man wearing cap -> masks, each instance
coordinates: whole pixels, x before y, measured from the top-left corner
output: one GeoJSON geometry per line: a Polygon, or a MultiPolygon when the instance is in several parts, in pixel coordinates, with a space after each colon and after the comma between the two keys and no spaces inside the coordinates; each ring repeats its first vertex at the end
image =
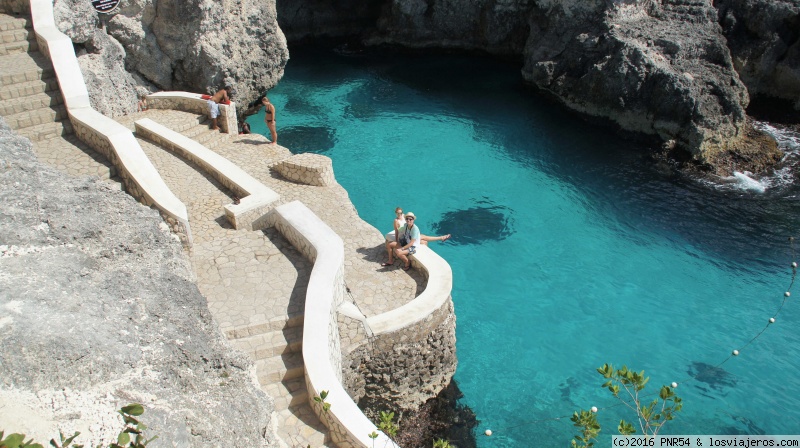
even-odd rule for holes
{"type": "Polygon", "coordinates": [[[392,252],[404,262],[404,270],[409,270],[411,266],[410,261],[407,256],[415,253],[419,243],[421,241],[419,228],[415,224],[415,215],[411,212],[405,213],[405,224],[398,229],[399,241],[392,241],[387,243],[387,249],[389,253],[389,263],[382,264],[382,266],[390,266],[393,262],[392,252]]]}

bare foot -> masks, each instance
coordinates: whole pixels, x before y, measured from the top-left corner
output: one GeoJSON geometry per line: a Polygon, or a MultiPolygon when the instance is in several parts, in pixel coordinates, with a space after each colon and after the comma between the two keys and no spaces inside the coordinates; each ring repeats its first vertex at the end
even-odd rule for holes
{"type": "Polygon", "coordinates": [[[212,127],[211,129],[212,131],[216,131],[219,130],[219,127],[212,127]]]}
{"type": "Polygon", "coordinates": [[[278,143],[274,142],[269,142],[270,145],[275,145],[278,143]]]}
{"type": "Polygon", "coordinates": [[[449,234],[447,234],[441,237],[441,241],[445,241],[451,237],[451,235],[449,234]]]}

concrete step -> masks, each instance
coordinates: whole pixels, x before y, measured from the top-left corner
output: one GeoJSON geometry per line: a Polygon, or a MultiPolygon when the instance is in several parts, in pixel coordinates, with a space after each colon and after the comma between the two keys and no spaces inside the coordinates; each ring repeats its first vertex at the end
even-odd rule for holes
{"type": "Polygon", "coordinates": [[[15,28],[17,29],[0,30],[0,43],[7,44],[5,43],[21,42],[35,40],[35,33],[31,29],[27,28],[15,28]]]}
{"type": "Polygon", "coordinates": [[[254,360],[264,359],[276,356],[293,353],[298,353],[302,351],[302,327],[286,327],[284,329],[237,339],[229,341],[234,347],[246,353],[254,360]]]}
{"type": "Polygon", "coordinates": [[[27,39],[20,41],[15,41],[0,43],[0,56],[12,55],[14,54],[32,52],[38,51],[39,47],[37,41],[34,39],[27,39]]]}
{"type": "Polygon", "coordinates": [[[304,376],[304,366],[302,353],[288,353],[255,361],[257,377],[260,385],[266,385],[304,376]]]}
{"type": "Polygon", "coordinates": [[[32,23],[29,16],[15,16],[7,14],[0,14],[0,31],[15,30],[23,29],[28,28],[28,29],[32,28],[32,23]]]}
{"type": "Polygon", "coordinates": [[[27,128],[56,121],[61,121],[68,118],[66,106],[61,105],[54,106],[25,111],[4,116],[7,123],[11,128],[18,131],[27,128]]]}
{"type": "Polygon", "coordinates": [[[310,446],[314,448],[335,447],[327,434],[327,429],[318,419],[311,408],[308,404],[304,404],[277,412],[278,436],[292,448],[306,448],[310,446]]]}
{"type": "Polygon", "coordinates": [[[302,326],[304,321],[304,317],[303,313],[297,313],[289,316],[275,317],[265,322],[255,323],[244,326],[228,328],[224,328],[223,332],[229,341],[255,335],[267,333],[274,331],[279,331],[285,328],[302,326]]]}
{"type": "Polygon", "coordinates": [[[36,79],[31,81],[1,86],[0,89],[0,100],[5,101],[11,100],[17,98],[21,98],[60,90],[58,84],[56,77],[50,77],[43,79],[36,79]]]}
{"type": "Polygon", "coordinates": [[[197,142],[210,149],[212,149],[218,146],[223,142],[227,142],[229,138],[228,134],[222,133],[219,131],[213,131],[208,129],[204,131],[197,134],[196,136],[192,137],[197,142]]]}
{"type": "Polygon", "coordinates": [[[64,121],[52,122],[19,129],[15,132],[29,139],[33,142],[37,142],[68,135],[73,133],[73,129],[71,123],[67,120],[64,121]]]}
{"type": "Polygon", "coordinates": [[[39,51],[28,53],[25,52],[5,55],[0,58],[2,65],[0,65],[0,86],[5,86],[54,77],[55,73],[52,67],[50,60],[39,51]]]}
{"type": "Polygon", "coordinates": [[[0,115],[5,116],[41,109],[49,108],[63,104],[63,99],[59,91],[50,91],[27,96],[15,98],[0,102],[0,115]]]}
{"type": "Polygon", "coordinates": [[[293,407],[300,406],[308,402],[308,394],[304,377],[300,377],[261,386],[261,389],[274,399],[275,412],[279,412],[293,407]]]}
{"type": "Polygon", "coordinates": [[[206,119],[204,115],[200,115],[188,112],[176,111],[163,111],[156,109],[155,112],[155,117],[153,120],[175,131],[186,135],[185,132],[196,127],[206,119]]]}

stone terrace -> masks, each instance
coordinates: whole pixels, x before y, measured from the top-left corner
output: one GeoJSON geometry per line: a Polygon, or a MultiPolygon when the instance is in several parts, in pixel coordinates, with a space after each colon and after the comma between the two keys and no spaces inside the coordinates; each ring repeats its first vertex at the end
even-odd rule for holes
{"type": "MultiPolygon", "coordinates": [[[[249,354],[255,361],[258,380],[262,387],[275,401],[279,436],[292,446],[327,446],[326,430],[316,418],[307,403],[301,351],[304,299],[312,264],[302,256],[274,229],[259,231],[235,230],[226,220],[223,206],[234,201],[233,194],[201,169],[146,140],[139,138],[139,143],[168,186],[188,208],[195,244],[188,251],[198,284],[223,332],[234,346],[249,354]]],[[[346,191],[337,184],[325,187],[303,185],[285,180],[272,167],[292,154],[285,148],[269,144],[265,137],[255,134],[235,136],[210,131],[205,116],[170,110],[150,110],[117,119],[134,131],[134,121],[145,117],[190,137],[222,155],[280,195],[278,205],[296,200],[303,202],[342,238],[345,244],[345,281],[356,305],[367,318],[396,308],[410,301],[424,290],[424,279],[417,270],[401,271],[399,262],[387,269],[378,264],[386,258],[382,233],[361,220],[350,201],[346,191]]],[[[104,158],[74,137],[49,59],[40,54],[32,33],[30,19],[0,15],[0,31],[3,43],[0,47],[0,113],[14,130],[34,141],[34,151],[42,161],[74,176],[89,176],[106,180],[115,175],[115,168],[104,158]]],[[[392,204],[387,204],[387,229],[392,219],[392,204]]]]}
{"type": "MultiPolygon", "coordinates": [[[[189,252],[200,290],[208,299],[210,309],[233,345],[250,354],[256,363],[257,376],[263,390],[273,397],[279,420],[279,435],[293,446],[320,446],[327,441],[325,429],[316,418],[307,403],[301,352],[303,315],[306,288],[312,265],[303,257],[273,228],[262,231],[235,230],[225,219],[223,206],[233,201],[233,194],[198,167],[140,138],[140,144],[170,188],[187,205],[195,243],[189,252]]],[[[227,158],[280,195],[279,204],[299,200],[303,202],[344,239],[346,252],[345,277],[356,304],[367,317],[398,307],[416,297],[424,289],[424,281],[417,271],[402,272],[399,262],[391,269],[381,268],[379,262],[385,259],[382,233],[360,220],[345,191],[338,184],[328,187],[313,187],[283,180],[271,167],[292,154],[285,148],[269,144],[263,136],[255,134],[232,136],[209,130],[205,117],[185,112],[165,110],[150,110],[121,118],[119,122],[132,128],[134,121],[146,117],[194,139],[227,158]]]]}

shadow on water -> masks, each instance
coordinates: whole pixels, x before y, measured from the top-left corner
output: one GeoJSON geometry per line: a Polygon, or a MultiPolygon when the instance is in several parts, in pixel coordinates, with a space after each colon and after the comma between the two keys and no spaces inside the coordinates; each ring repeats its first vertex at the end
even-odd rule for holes
{"type": "Polygon", "coordinates": [[[295,153],[302,153],[309,152],[318,154],[327,152],[333,148],[336,142],[335,135],[335,131],[327,127],[319,126],[292,126],[280,130],[280,144],[290,149],[295,153]]]}
{"type": "Polygon", "coordinates": [[[734,422],[734,425],[728,426],[723,428],[721,434],[732,435],[765,435],[766,431],[750,419],[742,416],[730,416],[734,422]]]}
{"type": "Polygon", "coordinates": [[[688,368],[687,373],[696,380],[706,384],[717,391],[721,392],[728,388],[736,387],[737,381],[736,377],[722,368],[711,365],[706,363],[695,361],[688,368]]]}
{"type": "Polygon", "coordinates": [[[453,235],[452,242],[459,245],[481,244],[487,241],[499,241],[507,238],[514,233],[513,226],[513,221],[511,217],[512,211],[506,207],[493,204],[488,198],[483,198],[474,202],[475,206],[465,209],[445,212],[441,220],[430,225],[436,235],[447,234],[453,235]]]}

